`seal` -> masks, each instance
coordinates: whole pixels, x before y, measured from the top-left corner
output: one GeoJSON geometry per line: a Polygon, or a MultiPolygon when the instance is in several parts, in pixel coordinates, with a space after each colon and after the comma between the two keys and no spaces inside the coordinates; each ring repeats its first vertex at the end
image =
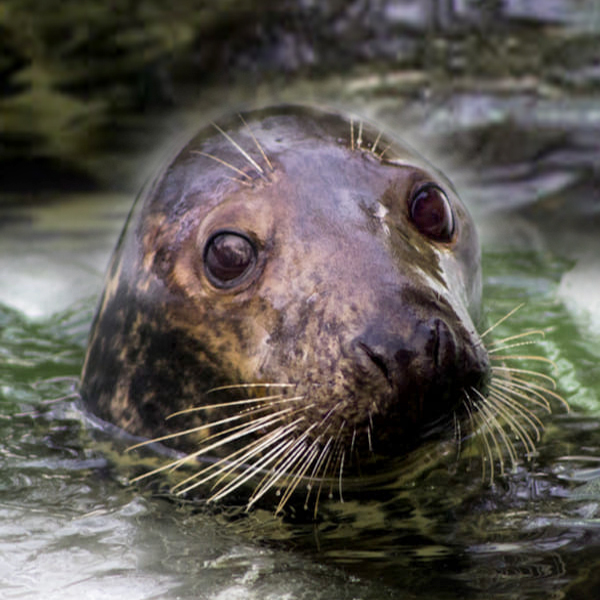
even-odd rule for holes
{"type": "Polygon", "coordinates": [[[489,404],[478,401],[487,397],[491,370],[488,354],[476,329],[481,313],[480,249],[473,221],[447,178],[404,144],[371,125],[338,112],[304,106],[276,106],[236,115],[205,127],[177,153],[136,201],[114,256],[91,333],[80,389],[85,406],[96,416],[138,436],[163,443],[183,453],[173,466],[210,458],[180,489],[186,490],[211,480],[217,487],[212,499],[221,498],[253,477],[260,477],[249,504],[287,480],[282,507],[300,480],[315,481],[356,471],[377,457],[401,457],[427,437],[454,430],[458,414],[473,416],[482,403],[481,419],[491,424],[489,404]]]}

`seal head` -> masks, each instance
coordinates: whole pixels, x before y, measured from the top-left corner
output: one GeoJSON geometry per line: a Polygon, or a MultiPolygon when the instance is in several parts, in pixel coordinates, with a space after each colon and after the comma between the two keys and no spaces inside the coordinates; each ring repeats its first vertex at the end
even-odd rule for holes
{"type": "Polygon", "coordinates": [[[372,455],[394,457],[410,451],[426,435],[445,427],[467,396],[485,393],[490,363],[474,325],[479,320],[481,284],[478,241],[472,221],[448,179],[406,146],[367,124],[342,114],[301,106],[280,106],[246,113],[206,127],[181,150],[137,201],[115,253],[91,335],[80,388],[85,404],[94,414],[138,436],[158,438],[187,453],[225,455],[247,468],[326,474],[330,463],[345,461],[345,470],[372,455]]]}

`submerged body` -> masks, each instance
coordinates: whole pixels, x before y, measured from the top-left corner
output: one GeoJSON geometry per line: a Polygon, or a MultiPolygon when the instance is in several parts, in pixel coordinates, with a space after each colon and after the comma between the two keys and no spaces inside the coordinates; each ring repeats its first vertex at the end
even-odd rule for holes
{"type": "Polygon", "coordinates": [[[481,300],[480,252],[473,222],[447,178],[406,147],[376,129],[341,114],[296,105],[253,111],[206,127],[179,152],[136,203],[115,254],[93,328],[82,377],[81,394],[89,411],[137,436],[158,439],[191,456],[224,456],[231,471],[241,470],[273,477],[320,478],[343,469],[348,473],[375,456],[403,456],[434,431],[452,429],[455,418],[485,395],[490,375],[488,355],[476,330],[481,300]]]}

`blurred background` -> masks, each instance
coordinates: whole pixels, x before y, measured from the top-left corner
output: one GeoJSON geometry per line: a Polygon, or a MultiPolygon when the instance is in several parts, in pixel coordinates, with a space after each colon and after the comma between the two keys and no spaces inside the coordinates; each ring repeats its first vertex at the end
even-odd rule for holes
{"type": "Polygon", "coordinates": [[[600,409],[600,7],[598,0],[225,0],[0,0],[0,549],[0,589],[13,598],[168,598],[546,598],[594,598],[599,591],[600,439],[597,422],[600,409]],[[349,110],[388,126],[448,173],[474,214],[482,236],[486,316],[493,322],[523,301],[525,307],[499,330],[505,336],[540,327],[546,332],[543,354],[555,364],[560,393],[570,401],[573,412],[549,417],[537,464],[486,491],[439,473],[399,496],[391,516],[367,506],[353,529],[346,514],[327,524],[326,535],[265,525],[270,516],[254,514],[246,533],[219,518],[129,489],[77,408],[75,390],[93,310],[110,254],[137,191],[168,151],[201,124],[227,111],[279,102],[313,102],[349,110]],[[265,530],[269,545],[254,537],[265,530]]]}
{"type": "MultiPolygon", "coordinates": [[[[0,228],[23,219],[40,219],[26,210],[30,205],[47,206],[71,199],[70,209],[57,211],[71,222],[83,209],[73,198],[87,196],[86,203],[108,206],[117,194],[134,195],[169,146],[208,119],[232,109],[285,101],[323,103],[355,111],[389,126],[443,165],[464,188],[473,211],[517,212],[543,227],[575,221],[576,239],[551,238],[554,244],[574,252],[583,229],[596,228],[600,113],[597,90],[600,85],[600,8],[595,0],[356,0],[212,1],[191,0],[169,3],[158,0],[117,1],[1,0],[0,5],[0,228]]],[[[73,227],[82,235],[86,216],[73,227]]],[[[0,293],[1,300],[9,301],[13,291],[0,293]]],[[[590,293],[585,305],[597,304],[590,293]]]]}

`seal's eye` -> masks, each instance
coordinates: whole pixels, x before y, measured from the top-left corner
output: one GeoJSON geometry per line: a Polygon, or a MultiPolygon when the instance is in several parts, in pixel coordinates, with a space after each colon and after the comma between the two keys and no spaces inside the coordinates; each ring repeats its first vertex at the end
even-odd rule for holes
{"type": "Polygon", "coordinates": [[[421,233],[434,240],[442,242],[447,242],[451,241],[455,228],[453,211],[450,203],[446,195],[440,188],[433,184],[427,184],[417,189],[413,195],[410,206],[410,218],[421,233]]]}
{"type": "Polygon", "coordinates": [[[249,239],[240,234],[232,232],[220,232],[211,237],[205,247],[204,254],[204,263],[206,275],[213,285],[222,288],[230,288],[242,282],[247,274],[251,272],[256,263],[256,249],[249,239]]]}

